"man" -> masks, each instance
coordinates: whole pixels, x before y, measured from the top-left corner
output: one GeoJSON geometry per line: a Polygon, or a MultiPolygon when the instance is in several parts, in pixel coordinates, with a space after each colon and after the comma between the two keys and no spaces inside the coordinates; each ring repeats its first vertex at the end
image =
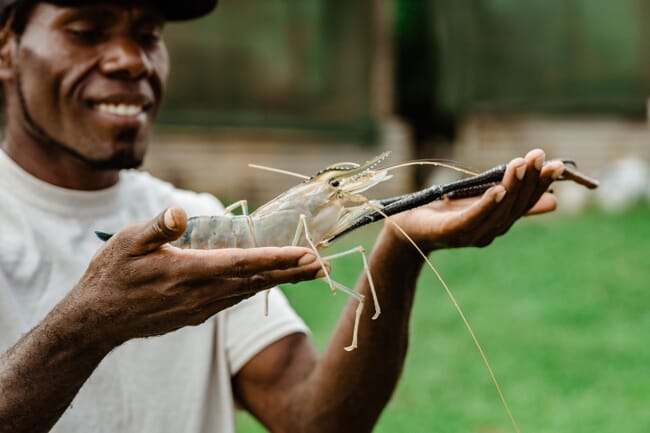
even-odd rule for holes
{"type": "MultiPolygon", "coordinates": [[[[195,18],[212,10],[215,1],[64,1],[4,0],[0,66],[7,125],[0,155],[0,417],[1,432],[232,432],[235,403],[247,409],[272,431],[370,431],[394,389],[402,367],[408,341],[408,321],[422,259],[389,223],[380,234],[369,262],[383,308],[382,318],[369,324],[364,315],[356,352],[343,352],[352,332],[355,302],[348,304],[324,354],[318,355],[306,335],[305,328],[277,291],[271,297],[271,315],[263,317],[263,298],[252,294],[276,285],[320,276],[317,260],[307,249],[291,247],[201,251],[176,249],[167,244],[184,233],[187,214],[220,213],[221,205],[213,197],[178,190],[143,173],[126,170],[140,165],[165,87],[169,63],[161,33],[165,21],[195,18]],[[104,246],[93,236],[95,228],[118,233],[104,246]]],[[[537,150],[510,162],[503,182],[475,201],[443,202],[394,217],[427,254],[438,248],[472,245],[485,246],[530,210],[542,212],[554,209],[554,197],[543,192],[562,171],[561,162],[543,166],[544,152],[537,150]]],[[[367,281],[361,276],[356,290],[368,295],[367,281]]]]}

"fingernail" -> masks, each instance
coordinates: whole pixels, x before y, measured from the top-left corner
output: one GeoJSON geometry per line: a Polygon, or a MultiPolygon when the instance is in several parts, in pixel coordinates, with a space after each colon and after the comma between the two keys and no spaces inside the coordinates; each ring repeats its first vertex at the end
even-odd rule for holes
{"type": "Polygon", "coordinates": [[[173,213],[171,209],[167,209],[167,210],[164,215],[164,222],[165,226],[169,229],[175,229],[176,227],[176,222],[174,218],[173,213]]]}
{"type": "Polygon", "coordinates": [[[564,167],[562,166],[560,166],[558,167],[552,171],[551,175],[551,179],[556,180],[561,177],[564,172],[564,167]]]}
{"type": "Polygon", "coordinates": [[[526,166],[527,165],[523,164],[522,165],[516,168],[515,172],[517,179],[521,181],[524,177],[526,172],[526,166]]]}
{"type": "Polygon", "coordinates": [[[298,262],[298,266],[303,266],[308,265],[316,261],[316,259],[317,259],[315,255],[311,253],[307,253],[300,258],[298,262]]]}
{"type": "Polygon", "coordinates": [[[501,189],[503,190],[497,192],[494,199],[495,203],[500,203],[503,199],[506,193],[506,191],[505,189],[501,189]]]}
{"type": "Polygon", "coordinates": [[[534,160],[534,165],[537,170],[541,170],[543,166],[545,158],[545,155],[543,154],[539,156],[534,160]]]}

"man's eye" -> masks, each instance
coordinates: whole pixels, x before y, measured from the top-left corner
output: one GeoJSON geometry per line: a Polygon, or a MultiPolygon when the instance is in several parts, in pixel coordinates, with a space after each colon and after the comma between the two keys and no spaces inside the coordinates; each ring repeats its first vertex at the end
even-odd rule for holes
{"type": "Polygon", "coordinates": [[[103,37],[103,33],[101,30],[94,28],[69,28],[68,33],[81,42],[87,43],[91,43],[99,41],[103,37]]]}
{"type": "Polygon", "coordinates": [[[151,31],[152,32],[146,31],[148,32],[141,32],[138,34],[138,38],[141,43],[145,46],[152,46],[156,44],[160,41],[161,37],[159,32],[151,31]]]}

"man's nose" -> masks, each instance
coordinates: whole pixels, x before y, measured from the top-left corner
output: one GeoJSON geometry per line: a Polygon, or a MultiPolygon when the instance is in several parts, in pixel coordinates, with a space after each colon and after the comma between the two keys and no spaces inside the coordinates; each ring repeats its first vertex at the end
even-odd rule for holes
{"type": "Polygon", "coordinates": [[[137,79],[149,75],[152,71],[152,63],[145,49],[135,40],[128,36],[116,36],[106,47],[101,64],[101,69],[103,73],[109,76],[115,76],[126,79],[137,79]]]}

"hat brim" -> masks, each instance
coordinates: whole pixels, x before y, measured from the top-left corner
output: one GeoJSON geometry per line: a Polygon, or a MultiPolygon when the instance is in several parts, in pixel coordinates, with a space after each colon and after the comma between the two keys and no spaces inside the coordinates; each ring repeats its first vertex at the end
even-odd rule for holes
{"type": "MultiPolygon", "coordinates": [[[[158,7],[165,19],[169,21],[179,21],[195,19],[210,13],[217,5],[218,0],[159,0],[150,2],[157,7],[158,7]]],[[[75,0],[43,0],[51,3],[72,6],[87,3],[87,1],[75,0]]],[[[0,0],[0,10],[19,2],[21,0],[0,0]]],[[[117,0],[123,3],[128,3],[128,0],[117,0]]]]}
{"type": "Polygon", "coordinates": [[[211,12],[217,5],[217,0],[168,0],[154,2],[159,6],[162,13],[165,18],[170,21],[178,21],[194,19],[205,15],[211,12]]]}

